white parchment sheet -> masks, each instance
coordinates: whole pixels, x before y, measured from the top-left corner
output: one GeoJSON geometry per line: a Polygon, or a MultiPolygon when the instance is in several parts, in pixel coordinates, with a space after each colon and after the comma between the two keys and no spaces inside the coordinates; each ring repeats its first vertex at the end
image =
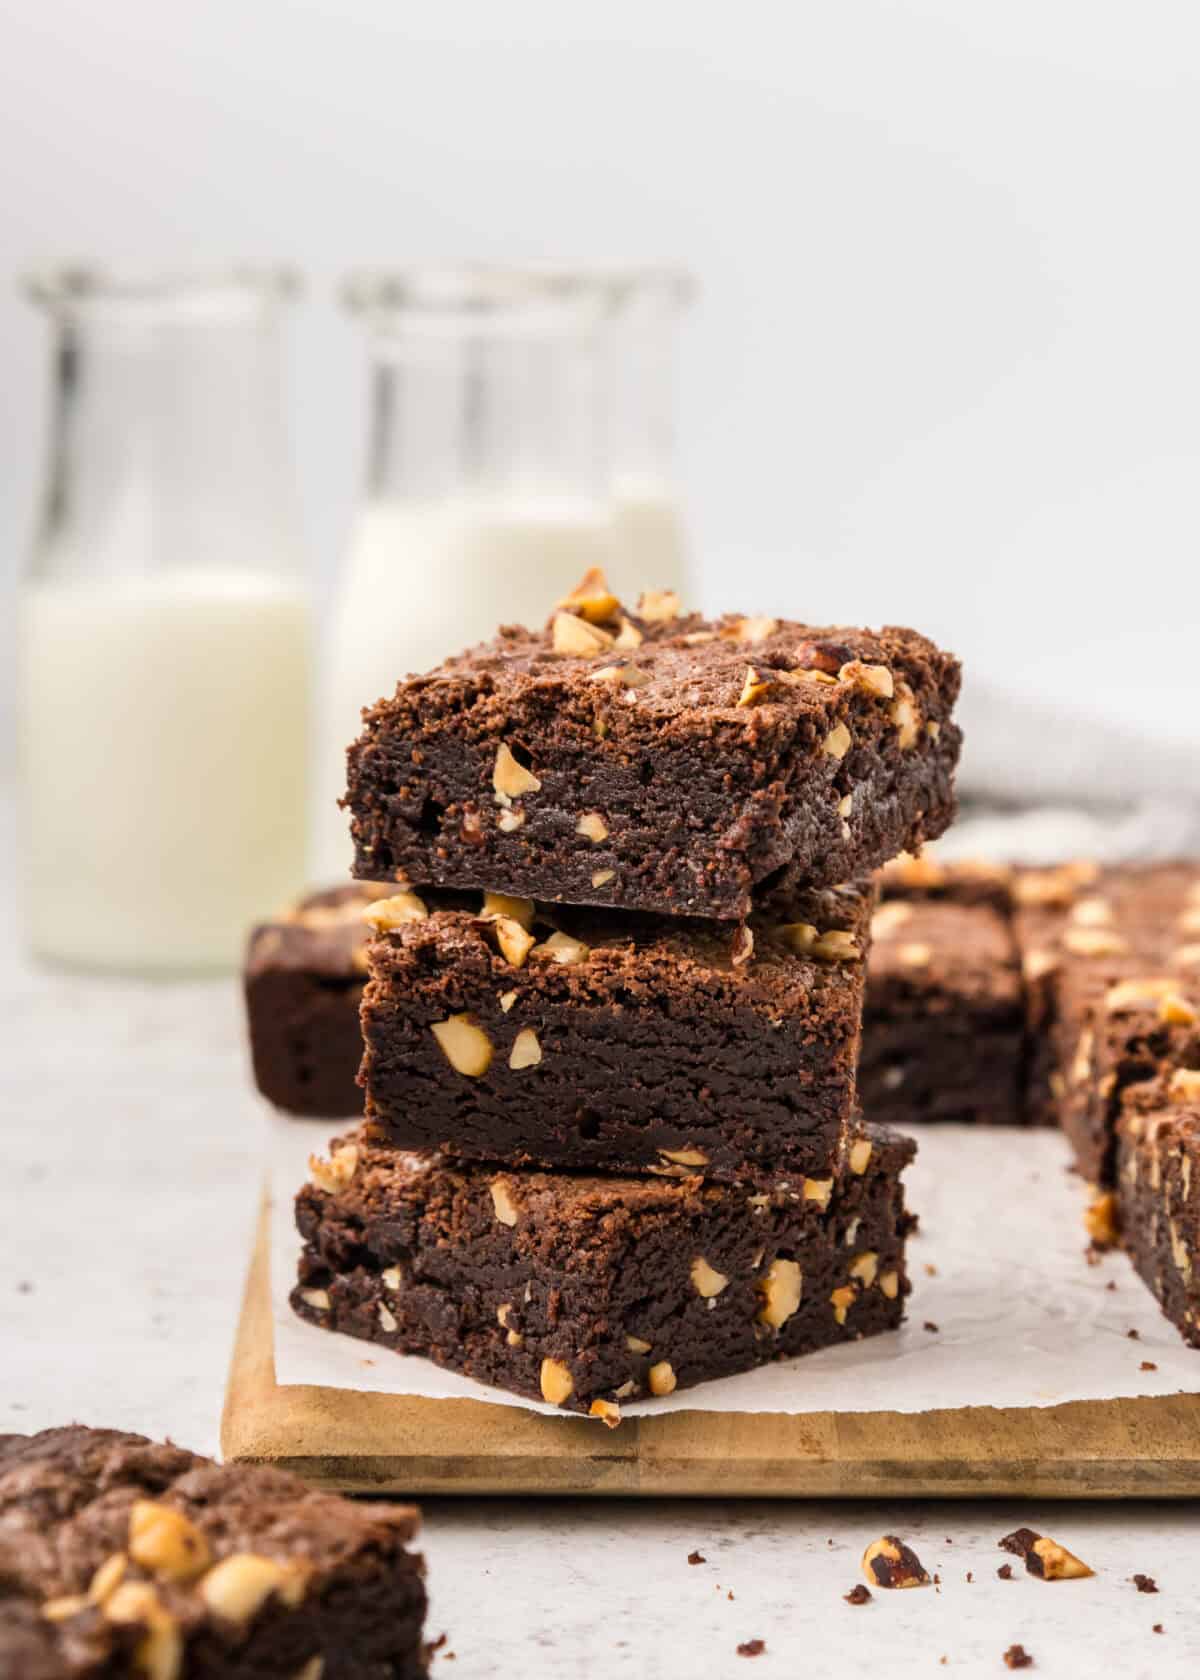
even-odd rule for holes
{"type": "MultiPolygon", "coordinates": [[[[913,1290],[902,1330],[679,1391],[664,1399],[623,1403],[624,1415],[692,1409],[735,1412],[916,1411],[977,1405],[1011,1407],[1200,1390],[1200,1354],[1183,1343],[1121,1253],[1089,1266],[1082,1220],[1086,1192],[1068,1166],[1066,1141],[1056,1132],[933,1124],[920,1129],[918,1157],[906,1176],[909,1206],[920,1215],[920,1229],[908,1244],[913,1290]]],[[[428,1362],[307,1325],[287,1305],[300,1243],[292,1221],[292,1197],[306,1176],[309,1152],[326,1153],[329,1138],[348,1127],[268,1116],[271,1211],[270,1254],[277,1381],[436,1398],[478,1398],[558,1415],[556,1409],[478,1384],[428,1362]]]]}

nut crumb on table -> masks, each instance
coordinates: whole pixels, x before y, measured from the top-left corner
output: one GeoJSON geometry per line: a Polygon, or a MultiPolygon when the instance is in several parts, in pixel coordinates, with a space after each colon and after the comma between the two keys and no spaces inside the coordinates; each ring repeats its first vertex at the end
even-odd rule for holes
{"type": "Polygon", "coordinates": [[[862,1567],[867,1579],[875,1585],[889,1589],[911,1588],[930,1584],[930,1578],[916,1554],[905,1542],[895,1535],[884,1535],[867,1547],[862,1557],[862,1567]]]}
{"type": "Polygon", "coordinates": [[[1028,1573],[1045,1580],[1074,1579],[1093,1576],[1094,1571],[1063,1546],[1027,1527],[1021,1527],[999,1540],[999,1546],[1023,1559],[1028,1573]]]}

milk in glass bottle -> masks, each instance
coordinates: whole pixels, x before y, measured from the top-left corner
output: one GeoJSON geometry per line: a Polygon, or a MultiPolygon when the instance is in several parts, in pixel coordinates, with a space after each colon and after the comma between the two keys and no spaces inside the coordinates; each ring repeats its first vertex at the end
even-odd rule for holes
{"type": "Polygon", "coordinates": [[[248,925],[304,883],[311,614],[295,524],[280,391],[280,311],[293,286],[287,275],[236,273],[225,277],[117,285],[80,273],[33,282],[30,295],[50,313],[55,336],[51,458],[39,529],[19,600],[19,695],[25,921],[35,953],[77,965],[145,973],[221,970],[237,965],[248,925]]]}
{"type": "Polygon", "coordinates": [[[616,554],[612,580],[618,594],[632,602],[645,589],[675,589],[692,606],[687,534],[675,469],[678,357],[681,320],[694,295],[694,282],[685,271],[667,268],[646,268],[614,273],[611,278],[613,306],[608,333],[609,446],[616,554]]]}
{"type": "Polygon", "coordinates": [[[473,268],[357,277],[344,294],[368,333],[370,414],[366,488],[334,602],[326,654],[316,828],[321,873],[333,879],[346,873],[351,855],[346,819],[335,804],[345,787],[345,750],[360,732],[362,708],[393,692],[400,678],[429,668],[507,624],[541,625],[589,566],[608,566],[615,555],[603,418],[605,327],[612,300],[600,280],[585,274],[473,268]]]}

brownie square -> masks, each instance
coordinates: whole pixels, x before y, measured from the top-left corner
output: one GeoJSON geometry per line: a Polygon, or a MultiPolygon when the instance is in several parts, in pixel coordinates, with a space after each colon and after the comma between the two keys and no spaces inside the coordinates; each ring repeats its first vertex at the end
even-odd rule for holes
{"type": "Polygon", "coordinates": [[[363,1055],[359,1011],[366,972],[365,951],[367,931],[361,915],[371,901],[390,890],[368,882],[310,893],[277,918],[254,929],[247,944],[243,980],[253,1074],[260,1093],[280,1109],[297,1115],[325,1118],[352,1118],[362,1113],[362,1095],[356,1080],[363,1055]]]}
{"type": "Polygon", "coordinates": [[[174,1446],[115,1431],[71,1426],[31,1436],[0,1436],[0,1674],[15,1680],[232,1680],[271,1676],[291,1680],[413,1680],[428,1673],[422,1629],[426,1606],[423,1559],[405,1548],[419,1526],[414,1507],[382,1503],[360,1504],[311,1490],[297,1477],[267,1468],[223,1467],[174,1446]]]}
{"type": "Polygon", "coordinates": [[[775,1180],[836,1172],[853,1108],[866,950],[875,887],[867,883],[810,891],[781,886],[762,896],[745,925],[544,905],[477,894],[449,909],[445,895],[401,894],[374,907],[374,919],[385,926],[367,950],[370,974],[362,1009],[367,1114],[396,1147],[521,1166],[702,1175],[722,1180],[775,1180]]]}
{"type": "Polygon", "coordinates": [[[1115,1129],[1118,1220],[1124,1245],[1136,1270],[1160,1303],[1163,1313],[1191,1346],[1200,1347],[1200,1071],[1178,1070],[1164,1079],[1128,1089],[1115,1129]]]}
{"type": "Polygon", "coordinates": [[[1174,862],[1098,869],[1076,865],[1019,875],[1013,889],[1017,899],[1016,929],[1028,991],[1030,1020],[1044,1047],[1045,1098],[1072,1144],[1080,1171],[1090,1182],[1110,1187],[1114,1178],[1114,1134],[1125,1088],[1178,1070],[1200,1068],[1200,866],[1174,862]]]}
{"type": "Polygon", "coordinates": [[[643,597],[638,613],[628,613],[593,579],[540,632],[505,627],[494,640],[408,680],[364,713],[364,732],[349,752],[348,794],[358,878],[422,885],[478,886],[541,900],[730,919],[749,914],[753,888],[785,865],[811,886],[844,882],[942,832],[955,814],[952,779],[961,740],[950,714],[961,682],[959,662],[910,629],[817,628],[768,618],[677,616],[673,602],[643,597]]]}
{"type": "Polygon", "coordinates": [[[961,899],[948,879],[932,896],[916,895],[886,898],[875,916],[868,971],[858,1085],[860,1102],[872,1121],[901,1126],[928,1119],[1017,1125],[1023,1121],[1024,1002],[1016,947],[1009,918],[986,897],[978,897],[973,873],[964,879],[961,899]]]}
{"type": "Polygon", "coordinates": [[[394,1151],[368,1122],[313,1163],[313,1179],[297,1197],[297,1221],[304,1244],[292,1306],[313,1323],[427,1359],[515,1393],[618,1421],[621,1400],[659,1394],[899,1325],[908,1288],[904,1251],[909,1224],[899,1176],[916,1148],[910,1141],[870,1130],[852,1144],[848,1172],[841,1182],[767,1191],[688,1180],[508,1172],[394,1151]]]}

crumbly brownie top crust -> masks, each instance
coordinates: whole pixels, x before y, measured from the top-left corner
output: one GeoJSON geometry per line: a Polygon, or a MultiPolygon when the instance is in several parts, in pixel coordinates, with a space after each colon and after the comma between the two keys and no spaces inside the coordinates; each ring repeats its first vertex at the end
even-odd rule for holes
{"type": "MultiPolygon", "coordinates": [[[[359,1505],[310,1489],[294,1475],[263,1468],[223,1467],[181,1449],[131,1434],[73,1426],[34,1434],[0,1436],[0,1669],[24,1676],[145,1674],[170,1680],[184,1673],[183,1645],[202,1628],[218,1624],[233,1642],[261,1615],[269,1620],[274,1604],[295,1608],[333,1580],[344,1581],[363,1570],[378,1576],[392,1560],[412,1574],[420,1565],[403,1551],[420,1523],[415,1507],[383,1504],[359,1505]],[[11,1635],[21,1669],[4,1668],[4,1643],[11,1635]]],[[[219,1660],[212,1662],[212,1674],[228,1672],[219,1660]]]]}

